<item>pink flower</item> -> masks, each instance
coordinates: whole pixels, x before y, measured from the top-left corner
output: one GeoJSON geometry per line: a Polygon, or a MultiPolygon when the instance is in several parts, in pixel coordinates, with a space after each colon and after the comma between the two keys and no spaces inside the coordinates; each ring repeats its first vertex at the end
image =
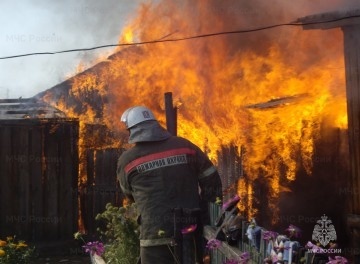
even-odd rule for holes
{"type": "Polygon", "coordinates": [[[305,246],[305,248],[309,248],[311,249],[313,253],[323,253],[325,252],[324,249],[314,244],[309,241],[308,242],[305,246]]]}
{"type": "Polygon", "coordinates": [[[225,210],[231,205],[233,205],[237,203],[239,200],[240,202],[240,197],[237,195],[236,195],[228,201],[226,202],[222,205],[222,209],[225,210]]]}
{"type": "Polygon", "coordinates": [[[275,263],[279,260],[277,254],[273,254],[271,257],[272,263],[275,263]]]}
{"type": "Polygon", "coordinates": [[[278,237],[278,233],[273,231],[264,231],[263,234],[263,239],[269,241],[269,240],[273,240],[276,239],[277,235],[278,237]]]}
{"type": "Polygon", "coordinates": [[[194,232],[196,230],[197,226],[196,224],[192,225],[186,227],[181,230],[181,232],[184,236],[184,234],[188,234],[194,232]]]}
{"type": "Polygon", "coordinates": [[[244,264],[248,263],[248,262],[250,259],[250,254],[249,252],[245,252],[240,255],[240,259],[239,264],[244,264]]]}
{"type": "Polygon", "coordinates": [[[223,264],[239,264],[239,261],[238,261],[234,259],[229,259],[225,261],[224,260],[223,264]]]}
{"type": "Polygon", "coordinates": [[[297,238],[301,236],[301,229],[295,226],[290,224],[288,228],[287,227],[286,231],[289,232],[289,236],[290,238],[293,237],[297,238]]]}
{"type": "Polygon", "coordinates": [[[341,256],[335,256],[335,259],[329,259],[329,262],[325,263],[328,264],[347,264],[348,262],[349,261],[345,258],[341,256]]]}
{"type": "Polygon", "coordinates": [[[220,247],[221,245],[221,241],[220,241],[216,239],[212,239],[208,240],[208,241],[206,245],[206,248],[210,250],[216,249],[220,247]]]}
{"type": "Polygon", "coordinates": [[[268,264],[272,264],[272,261],[270,257],[267,257],[265,258],[263,263],[268,264]]]}
{"type": "Polygon", "coordinates": [[[250,255],[249,252],[245,252],[240,255],[239,260],[233,259],[229,259],[223,262],[223,264],[247,264],[250,259],[250,255]]]}
{"type": "Polygon", "coordinates": [[[89,242],[85,244],[87,245],[82,246],[84,249],[86,253],[90,253],[92,255],[96,254],[95,253],[100,256],[105,252],[104,244],[98,241],[94,241],[96,242],[89,242]]]}

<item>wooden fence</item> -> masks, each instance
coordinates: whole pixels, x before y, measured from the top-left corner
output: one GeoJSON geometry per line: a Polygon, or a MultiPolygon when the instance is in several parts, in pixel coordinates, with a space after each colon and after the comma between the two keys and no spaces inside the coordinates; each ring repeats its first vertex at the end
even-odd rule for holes
{"type": "Polygon", "coordinates": [[[1,180],[0,189],[0,238],[16,235],[18,238],[35,243],[69,241],[73,240],[73,235],[79,228],[79,218],[81,214],[85,230],[88,234],[96,234],[96,229],[99,223],[95,219],[96,215],[104,211],[107,202],[119,206],[123,198],[116,177],[116,164],[121,150],[112,148],[99,150],[91,149],[86,149],[87,180],[85,186],[78,186],[79,180],[79,124],[77,119],[70,119],[53,118],[45,119],[0,120],[0,176],[1,180]]]}
{"type": "Polygon", "coordinates": [[[82,187],[80,193],[81,208],[84,225],[86,231],[91,234],[96,233],[96,229],[99,223],[98,224],[95,220],[96,215],[103,212],[107,203],[110,203],[119,207],[122,203],[123,196],[118,183],[116,173],[117,161],[120,154],[119,149],[109,148],[110,149],[94,150],[87,150],[86,160],[87,166],[87,182],[83,189],[82,187]]]}
{"type": "Polygon", "coordinates": [[[78,213],[77,198],[78,152],[78,120],[74,119],[23,119],[19,120],[0,120],[0,176],[1,180],[0,189],[0,237],[15,235],[22,239],[40,241],[68,239],[77,227],[77,217],[78,213]]]}
{"type": "Polygon", "coordinates": [[[222,180],[223,189],[224,195],[224,199],[228,199],[238,193],[238,186],[237,184],[239,179],[244,176],[244,173],[242,163],[242,157],[244,149],[233,145],[228,146],[222,146],[221,150],[218,153],[218,170],[221,176],[222,180]]]}

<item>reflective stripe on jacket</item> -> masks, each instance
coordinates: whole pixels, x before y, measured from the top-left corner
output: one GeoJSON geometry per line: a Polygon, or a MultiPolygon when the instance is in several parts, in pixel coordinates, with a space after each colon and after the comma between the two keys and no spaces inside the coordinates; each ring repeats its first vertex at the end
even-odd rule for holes
{"type": "Polygon", "coordinates": [[[136,203],[141,222],[140,229],[140,235],[141,245],[146,246],[158,244],[162,241],[169,241],[173,236],[174,222],[172,209],[177,208],[200,208],[200,199],[207,201],[215,201],[216,197],[221,197],[221,181],[218,172],[206,155],[196,145],[183,138],[173,136],[165,140],[153,142],[142,142],[138,143],[131,149],[123,153],[118,161],[117,173],[121,188],[125,194],[132,197],[136,203]],[[163,236],[159,236],[159,231],[162,231],[163,236]]]}

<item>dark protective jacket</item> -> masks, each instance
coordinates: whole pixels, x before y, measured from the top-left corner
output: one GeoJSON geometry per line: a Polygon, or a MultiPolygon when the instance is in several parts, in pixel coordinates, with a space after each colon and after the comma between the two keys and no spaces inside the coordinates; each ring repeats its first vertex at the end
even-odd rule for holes
{"type": "MultiPolygon", "coordinates": [[[[119,158],[117,172],[120,185],[124,193],[134,199],[141,220],[140,231],[140,246],[147,246],[164,245],[172,242],[174,226],[173,208],[185,208],[189,209],[200,208],[200,200],[209,201],[215,201],[216,197],[222,198],[222,187],[220,178],[216,169],[206,155],[195,145],[186,139],[169,135],[164,137],[159,140],[159,134],[157,130],[163,128],[160,127],[152,129],[155,136],[153,141],[137,142],[135,146],[129,150],[125,151],[119,158]]],[[[147,141],[153,138],[148,136],[147,141]]]]}

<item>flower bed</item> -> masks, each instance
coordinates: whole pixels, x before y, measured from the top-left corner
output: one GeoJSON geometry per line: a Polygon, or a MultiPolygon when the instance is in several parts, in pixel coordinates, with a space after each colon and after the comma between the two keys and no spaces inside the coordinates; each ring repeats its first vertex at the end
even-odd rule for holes
{"type": "MultiPolygon", "coordinates": [[[[321,259],[322,263],[333,264],[347,264],[348,260],[345,257],[334,254],[338,252],[336,243],[323,243],[327,246],[322,246],[318,243],[313,244],[309,242],[305,245],[301,245],[297,240],[301,233],[300,228],[290,224],[283,234],[276,232],[267,230],[257,225],[255,221],[249,222],[245,220],[241,222],[241,234],[235,244],[230,245],[226,241],[226,239],[218,240],[219,228],[216,224],[216,221],[223,212],[220,207],[214,204],[210,204],[211,221],[211,225],[205,227],[204,235],[213,251],[211,255],[212,259],[212,264],[233,263],[244,263],[244,256],[250,256],[246,263],[265,263],[269,264],[282,263],[316,263],[313,259],[321,259]]],[[[231,211],[227,211],[227,215],[234,213],[231,211]]],[[[226,216],[225,219],[232,219],[226,216]]]]}
{"type": "Polygon", "coordinates": [[[29,247],[23,240],[19,240],[14,236],[9,236],[4,240],[0,240],[0,264],[18,264],[20,263],[25,264],[29,263],[31,258],[32,258],[34,252],[34,248],[29,247]]]}

